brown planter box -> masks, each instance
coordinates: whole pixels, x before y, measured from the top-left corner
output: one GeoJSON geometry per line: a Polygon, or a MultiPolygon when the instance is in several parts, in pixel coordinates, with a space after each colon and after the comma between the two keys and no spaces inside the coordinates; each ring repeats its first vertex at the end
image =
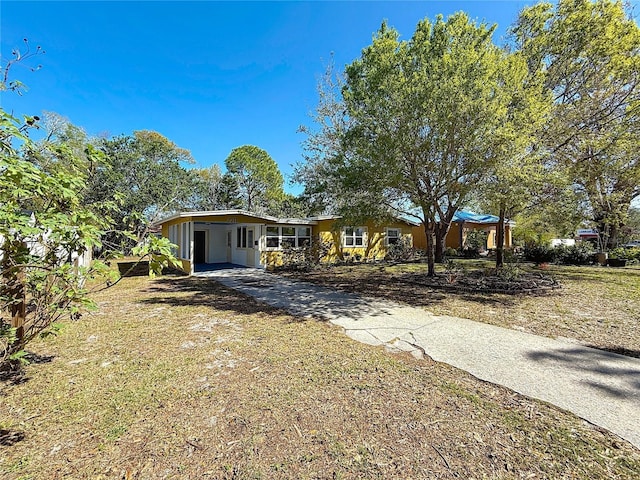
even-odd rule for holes
{"type": "Polygon", "coordinates": [[[142,261],[140,262],[118,262],[118,268],[120,275],[124,277],[141,276],[149,276],[149,261],[142,261]]]}
{"type": "Polygon", "coordinates": [[[607,261],[608,266],[613,267],[625,267],[626,265],[627,259],[619,259],[609,258],[607,261]]]}

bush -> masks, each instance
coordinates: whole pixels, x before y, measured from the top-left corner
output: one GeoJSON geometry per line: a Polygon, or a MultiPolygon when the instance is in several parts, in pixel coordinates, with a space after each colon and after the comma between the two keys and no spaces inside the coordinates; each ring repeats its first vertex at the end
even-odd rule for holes
{"type": "Polygon", "coordinates": [[[467,250],[467,249],[472,250],[478,252],[485,250],[487,245],[488,232],[481,230],[472,230],[467,233],[466,238],[464,244],[464,249],[467,250]]]}
{"type": "Polygon", "coordinates": [[[635,247],[627,248],[623,247],[619,247],[609,251],[609,258],[614,259],[626,259],[628,264],[630,263],[634,264],[636,263],[640,263],[640,247],[635,247]]]}
{"type": "Polygon", "coordinates": [[[384,259],[395,262],[412,260],[415,256],[415,252],[411,245],[411,240],[406,237],[401,237],[397,242],[388,246],[386,255],[384,259]]]}
{"type": "Polygon", "coordinates": [[[447,247],[445,251],[445,257],[457,257],[459,254],[457,249],[449,247],[447,247]]]}
{"type": "Polygon", "coordinates": [[[554,249],[546,245],[534,245],[532,246],[526,246],[524,249],[524,258],[528,261],[534,262],[538,265],[544,263],[550,263],[554,261],[555,253],[554,249]]]}
{"type": "Polygon", "coordinates": [[[277,268],[283,270],[289,270],[308,271],[318,266],[327,255],[332,246],[332,242],[322,241],[319,236],[314,237],[311,245],[306,245],[302,247],[297,247],[287,246],[283,247],[282,256],[283,265],[277,268]]]}
{"type": "Polygon", "coordinates": [[[555,262],[560,264],[569,265],[588,265],[593,263],[594,259],[594,253],[593,246],[587,242],[583,242],[570,246],[561,245],[555,248],[555,262]]]}

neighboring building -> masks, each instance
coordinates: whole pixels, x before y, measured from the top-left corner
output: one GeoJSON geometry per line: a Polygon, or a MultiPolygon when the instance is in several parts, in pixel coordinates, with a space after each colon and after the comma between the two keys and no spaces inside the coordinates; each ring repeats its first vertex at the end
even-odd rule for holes
{"type": "Polygon", "coordinates": [[[384,226],[378,226],[369,221],[365,225],[351,226],[340,225],[338,216],[322,216],[306,218],[278,218],[266,215],[260,215],[241,210],[224,210],[220,211],[182,212],[171,216],[159,222],[163,236],[178,246],[175,256],[181,260],[181,269],[189,275],[208,264],[227,263],[251,267],[266,268],[281,265],[283,247],[288,246],[300,247],[319,240],[331,243],[326,261],[351,258],[383,259],[386,255],[388,246],[407,238],[411,243],[413,227],[417,224],[404,220],[395,220],[384,226]]]}
{"type": "Polygon", "coordinates": [[[575,246],[577,240],[573,239],[563,239],[553,238],[555,239],[551,239],[551,247],[554,248],[560,246],[575,246]]]}
{"type": "Polygon", "coordinates": [[[597,245],[599,238],[599,234],[597,229],[578,229],[576,233],[576,240],[581,241],[590,241],[597,245]]]}
{"type": "MultiPolygon", "coordinates": [[[[477,214],[472,212],[458,211],[454,216],[448,233],[445,240],[445,247],[450,248],[461,249],[464,247],[468,232],[472,230],[481,230],[487,233],[487,241],[486,248],[490,250],[496,248],[496,229],[499,221],[499,217],[493,215],[477,214]]],[[[416,249],[426,249],[426,237],[423,224],[413,228],[413,244],[416,249]]],[[[512,246],[512,240],[511,229],[516,223],[512,221],[505,221],[505,235],[504,246],[508,248],[512,246]]]]}

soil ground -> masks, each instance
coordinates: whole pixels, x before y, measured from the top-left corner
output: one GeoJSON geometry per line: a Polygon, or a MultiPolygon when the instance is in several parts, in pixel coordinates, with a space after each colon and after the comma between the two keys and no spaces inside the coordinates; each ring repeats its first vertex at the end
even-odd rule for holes
{"type": "Polygon", "coordinates": [[[640,471],[640,452],[627,443],[563,411],[477,379],[452,367],[360,344],[325,322],[297,319],[205,279],[171,277],[159,279],[129,278],[96,296],[99,310],[63,326],[59,334],[30,344],[33,362],[20,374],[6,375],[0,384],[0,476],[11,479],[104,478],[148,479],[163,478],[269,479],[274,478],[352,479],[356,478],[637,478],[640,471]]]}

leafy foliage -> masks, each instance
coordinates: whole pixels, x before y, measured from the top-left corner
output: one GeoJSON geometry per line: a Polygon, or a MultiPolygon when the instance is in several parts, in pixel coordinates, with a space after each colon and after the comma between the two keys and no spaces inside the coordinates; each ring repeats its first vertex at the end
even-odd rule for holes
{"type": "Polygon", "coordinates": [[[388,260],[394,262],[408,261],[415,258],[416,252],[412,247],[410,238],[403,236],[398,239],[396,243],[391,244],[387,246],[385,260],[388,260]]]}
{"type": "Polygon", "coordinates": [[[361,217],[380,218],[394,214],[403,214],[421,220],[426,227],[429,274],[435,275],[434,261],[444,250],[444,240],[454,214],[491,170],[508,137],[501,128],[516,109],[508,110],[515,97],[507,78],[515,70],[525,75],[522,62],[515,68],[504,52],[491,42],[494,27],[473,22],[462,12],[445,19],[439,17],[433,23],[426,19],[419,23],[410,41],[399,41],[399,33],[383,24],[370,45],[363,50],[361,57],[346,67],[344,80],[324,81],[328,89],[321,97],[317,115],[322,127],[310,137],[305,145],[310,152],[311,161],[299,177],[307,181],[308,191],[338,196],[339,213],[350,219],[361,217]],[[340,99],[335,88],[342,86],[340,99]]]}
{"type": "MultiPolygon", "coordinates": [[[[48,172],[28,160],[36,147],[15,118],[0,110],[0,137],[2,141],[0,157],[0,241],[2,245],[2,276],[0,282],[0,298],[2,302],[0,360],[19,351],[25,343],[42,333],[63,316],[78,314],[81,308],[92,307],[83,285],[86,280],[101,271],[100,264],[93,267],[79,265],[78,257],[100,244],[101,231],[107,226],[106,219],[85,206],[82,200],[86,178],[76,163],[68,163],[65,168],[48,172]],[[23,142],[21,153],[12,144],[17,141],[23,142]]],[[[64,159],[68,152],[63,148],[47,148],[46,153],[53,158],[64,159]]]]}
{"type": "Polygon", "coordinates": [[[251,145],[246,145],[233,149],[225,161],[230,181],[237,186],[241,202],[241,207],[249,211],[261,213],[269,213],[278,209],[284,197],[283,185],[284,179],[276,163],[265,150],[251,145]]]}
{"type": "Polygon", "coordinates": [[[571,246],[561,245],[554,248],[554,262],[567,265],[589,265],[594,263],[594,250],[592,244],[588,242],[581,242],[571,246]]]}
{"type": "MultiPolygon", "coordinates": [[[[0,243],[2,247],[0,259],[0,364],[5,367],[5,361],[24,362],[26,354],[23,347],[38,335],[55,334],[59,320],[66,317],[77,318],[82,310],[94,308],[85,286],[89,280],[99,277],[107,279],[107,285],[114,283],[116,274],[104,262],[90,261],[92,250],[104,247],[102,241],[113,222],[111,214],[118,211],[117,193],[107,192],[100,196],[86,186],[96,186],[95,173],[105,170],[105,155],[88,139],[83,131],[57,115],[48,115],[45,123],[47,136],[37,143],[28,137],[29,128],[38,127],[39,117],[25,116],[23,123],[0,108],[0,243]]],[[[139,254],[151,257],[152,268],[157,271],[174,260],[168,240],[151,239],[137,250],[139,254]]],[[[4,67],[0,90],[18,90],[22,84],[14,82],[6,84],[11,61],[4,67]]],[[[153,144],[153,135],[140,134],[140,139],[144,138],[153,144]]],[[[17,61],[29,57],[13,51],[17,61]]],[[[131,239],[132,233],[121,231],[121,235],[131,239]]]]}
{"type": "Polygon", "coordinates": [[[555,5],[548,3],[541,3],[523,10],[513,30],[517,46],[526,58],[531,71],[541,73],[544,77],[545,88],[553,97],[554,107],[540,144],[554,163],[565,171],[570,182],[581,196],[594,224],[602,234],[603,246],[616,244],[618,233],[626,221],[626,215],[632,200],[640,194],[640,160],[636,153],[637,138],[640,125],[638,111],[640,104],[640,29],[632,18],[628,15],[622,2],[609,0],[562,0],[555,5]]]}
{"type": "Polygon", "coordinates": [[[555,253],[553,248],[545,244],[540,244],[538,245],[533,245],[525,246],[524,251],[524,258],[529,261],[533,262],[539,265],[545,263],[549,263],[553,262],[555,257],[555,253]]]}
{"type": "Polygon", "coordinates": [[[327,256],[332,247],[332,242],[322,240],[319,236],[315,236],[312,240],[311,244],[300,247],[296,247],[288,245],[283,246],[282,253],[282,266],[278,269],[292,271],[309,271],[319,266],[327,256]]]}
{"type": "Polygon", "coordinates": [[[634,264],[636,263],[640,263],[640,248],[636,247],[628,248],[619,247],[609,251],[609,258],[622,259],[626,259],[630,263],[634,264]]]}
{"type": "Polygon", "coordinates": [[[85,195],[85,201],[88,205],[102,202],[106,199],[117,199],[118,207],[109,213],[113,221],[112,228],[105,234],[104,241],[110,248],[128,251],[146,236],[149,224],[163,215],[181,209],[190,204],[198,185],[196,172],[184,169],[181,164],[194,162],[191,154],[157,132],[143,130],[134,132],[132,136],[124,135],[100,141],[99,147],[104,156],[105,161],[94,168],[88,180],[89,186],[85,195]],[[123,233],[129,231],[134,235],[127,235],[123,233]]]}

